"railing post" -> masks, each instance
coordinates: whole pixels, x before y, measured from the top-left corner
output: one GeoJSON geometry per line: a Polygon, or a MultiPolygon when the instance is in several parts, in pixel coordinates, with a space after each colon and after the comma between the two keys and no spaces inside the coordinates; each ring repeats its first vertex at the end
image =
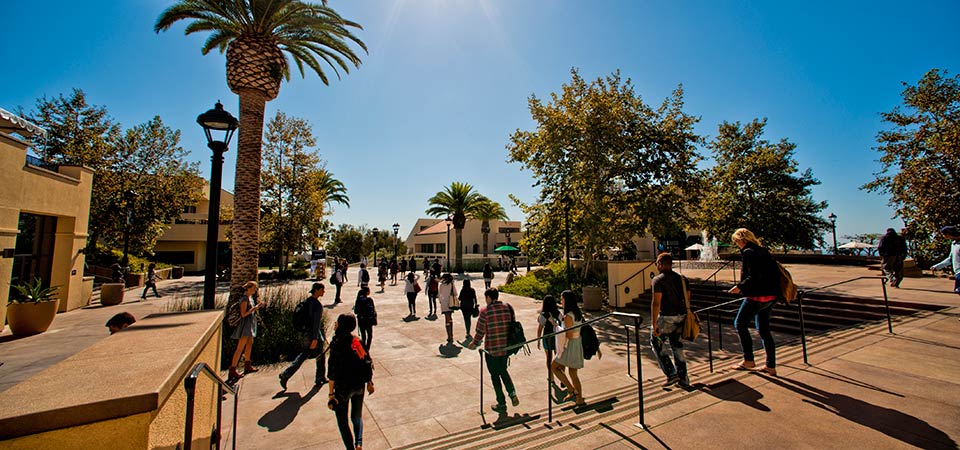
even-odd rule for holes
{"type": "Polygon", "coordinates": [[[232,421],[233,425],[232,431],[233,435],[232,442],[232,450],[236,450],[237,432],[237,424],[238,408],[240,388],[238,384],[234,396],[234,404],[233,419],[232,421]]]}
{"type": "Polygon", "coordinates": [[[552,414],[553,398],[552,398],[554,382],[554,376],[552,370],[552,363],[553,357],[552,352],[548,352],[548,387],[547,391],[548,397],[548,423],[553,423],[552,414]]]}
{"type": "Polygon", "coordinates": [[[194,403],[196,383],[196,378],[188,377],[184,381],[184,385],[187,399],[184,438],[184,450],[190,450],[192,446],[193,418],[194,414],[194,403]]]}
{"type": "Polygon", "coordinates": [[[479,373],[480,381],[480,402],[479,411],[482,416],[484,411],[483,408],[483,402],[484,392],[483,385],[484,361],[485,357],[484,353],[482,349],[479,350],[480,360],[480,375],[479,373]]]}
{"type": "Polygon", "coordinates": [[[886,314],[888,325],[888,330],[890,334],[894,334],[892,327],[892,322],[891,317],[888,300],[888,296],[886,286],[886,278],[881,278],[881,284],[883,292],[885,309],[886,310],[886,314]]]}
{"type": "Polygon", "coordinates": [[[221,423],[222,419],[222,404],[224,393],[223,387],[217,382],[217,416],[215,436],[216,448],[219,449],[222,436],[222,427],[221,423]]]}
{"type": "Polygon", "coordinates": [[[710,371],[712,374],[714,371],[713,359],[712,348],[712,317],[711,310],[707,310],[708,334],[708,355],[710,371]]]}
{"type": "Polygon", "coordinates": [[[635,326],[636,363],[638,372],[637,380],[637,384],[639,403],[639,422],[635,425],[643,429],[645,427],[644,412],[644,406],[642,384],[642,370],[640,344],[640,327],[642,318],[638,316],[634,318],[635,326]]]}
{"type": "Polygon", "coordinates": [[[809,366],[808,357],[806,339],[805,329],[805,325],[803,311],[803,303],[802,299],[805,293],[801,291],[802,292],[798,292],[797,299],[799,311],[801,338],[802,349],[804,364],[809,366]]]}
{"type": "Polygon", "coordinates": [[[627,347],[627,353],[626,357],[627,361],[627,372],[628,376],[632,376],[631,368],[630,353],[630,341],[629,328],[626,324],[624,327],[627,347]]]}

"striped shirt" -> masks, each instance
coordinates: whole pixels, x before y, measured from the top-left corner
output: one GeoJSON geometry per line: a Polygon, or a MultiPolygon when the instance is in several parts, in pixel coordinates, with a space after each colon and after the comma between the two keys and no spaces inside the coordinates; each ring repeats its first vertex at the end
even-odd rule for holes
{"type": "Polygon", "coordinates": [[[475,345],[479,345],[483,340],[486,335],[487,339],[483,348],[492,356],[505,356],[509,353],[505,349],[508,344],[508,333],[511,323],[514,319],[513,310],[509,305],[499,301],[490,304],[480,312],[475,329],[476,331],[473,341],[475,345]]]}

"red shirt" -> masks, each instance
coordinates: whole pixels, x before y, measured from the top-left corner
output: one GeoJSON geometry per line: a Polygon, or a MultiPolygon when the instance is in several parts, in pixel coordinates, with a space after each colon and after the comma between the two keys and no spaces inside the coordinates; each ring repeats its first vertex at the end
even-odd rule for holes
{"type": "Polygon", "coordinates": [[[497,301],[482,309],[479,315],[476,326],[476,333],[473,340],[475,345],[479,345],[483,340],[485,335],[487,338],[483,348],[492,356],[505,356],[509,353],[505,349],[508,344],[508,332],[510,327],[510,323],[514,320],[514,315],[511,307],[507,304],[500,301],[497,301]]]}

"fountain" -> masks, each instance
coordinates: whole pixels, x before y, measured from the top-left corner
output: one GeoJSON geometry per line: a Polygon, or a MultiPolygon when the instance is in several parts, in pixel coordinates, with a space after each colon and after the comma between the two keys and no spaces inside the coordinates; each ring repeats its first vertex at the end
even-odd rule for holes
{"type": "Polygon", "coordinates": [[[703,247],[700,254],[699,261],[702,262],[711,262],[719,259],[718,252],[718,243],[715,237],[709,240],[707,239],[708,235],[705,229],[702,233],[703,247]]]}

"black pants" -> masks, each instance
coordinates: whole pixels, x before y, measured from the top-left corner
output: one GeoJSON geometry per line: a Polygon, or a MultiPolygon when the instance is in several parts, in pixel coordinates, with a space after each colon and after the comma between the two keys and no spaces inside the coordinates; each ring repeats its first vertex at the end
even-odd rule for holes
{"type": "Polygon", "coordinates": [[[362,413],[364,394],[362,386],[360,389],[350,391],[345,394],[337,393],[335,396],[337,403],[334,408],[338,426],[342,440],[347,450],[354,450],[358,446],[362,445],[362,438],[363,428],[362,413]],[[348,421],[348,408],[349,410],[349,420],[353,426],[353,432],[351,435],[350,424],[348,421]]]}
{"type": "Polygon", "coordinates": [[[358,327],[358,331],[360,335],[360,339],[361,343],[366,350],[369,351],[372,341],[373,331],[373,326],[369,324],[365,324],[358,327]]]}
{"type": "Polygon", "coordinates": [[[338,283],[337,285],[336,283],[336,289],[335,302],[341,302],[341,295],[342,283],[338,283]]]}
{"type": "Polygon", "coordinates": [[[491,376],[498,406],[506,405],[506,401],[502,387],[506,387],[507,394],[511,397],[515,396],[515,387],[507,370],[508,360],[508,356],[492,356],[486,353],[485,358],[489,372],[491,376]]]}
{"type": "Polygon", "coordinates": [[[416,315],[416,308],[415,303],[416,301],[417,293],[413,292],[407,292],[406,295],[408,302],[408,306],[411,317],[416,315]]]}

